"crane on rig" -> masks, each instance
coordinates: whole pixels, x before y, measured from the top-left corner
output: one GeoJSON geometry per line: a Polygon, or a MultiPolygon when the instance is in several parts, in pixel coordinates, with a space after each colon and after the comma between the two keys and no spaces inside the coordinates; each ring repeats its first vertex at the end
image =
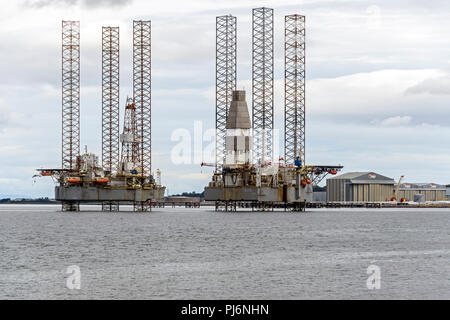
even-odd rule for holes
{"type": "MultiPolygon", "coordinates": [[[[401,175],[399,179],[395,189],[394,191],[394,195],[391,199],[391,201],[397,201],[397,199],[399,188],[404,177],[404,175],[401,175]]],[[[401,200],[400,198],[400,202],[403,202],[407,199],[402,198],[401,200]]]]}

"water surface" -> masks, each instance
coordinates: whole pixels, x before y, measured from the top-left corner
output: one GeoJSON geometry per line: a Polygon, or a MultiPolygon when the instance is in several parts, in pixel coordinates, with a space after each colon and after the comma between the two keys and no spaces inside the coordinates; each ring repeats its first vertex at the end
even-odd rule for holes
{"type": "MultiPolygon", "coordinates": [[[[109,213],[86,211],[75,213],[61,213],[58,205],[0,205],[0,299],[289,299],[412,299],[450,298],[450,209],[311,209],[305,213],[265,212],[260,213],[244,212],[234,213],[214,212],[212,208],[189,209],[181,208],[158,208],[150,213],[135,213],[129,212],[109,213]],[[81,290],[71,290],[66,287],[66,268],[71,265],[79,265],[81,272],[81,290]],[[367,290],[367,267],[377,265],[381,271],[381,289],[367,290]]],[[[98,206],[84,206],[81,210],[99,210],[98,206]]]]}

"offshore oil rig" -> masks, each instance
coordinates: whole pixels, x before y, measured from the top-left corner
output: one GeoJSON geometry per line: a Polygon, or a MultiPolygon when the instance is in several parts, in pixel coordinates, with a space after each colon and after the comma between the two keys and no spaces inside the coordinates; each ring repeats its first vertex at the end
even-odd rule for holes
{"type": "Polygon", "coordinates": [[[166,189],[161,184],[161,172],[157,169],[155,180],[151,165],[151,21],[133,21],[133,97],[126,100],[123,130],[119,135],[119,27],[102,26],[102,161],[100,165],[98,156],[86,150],[80,155],[80,21],[62,21],[62,169],[37,169],[40,176],[51,176],[56,182],[55,199],[62,202],[62,211],[80,211],[80,203],[102,203],[102,211],[119,211],[119,204],[133,204],[134,211],[151,211],[152,200],[162,199],[166,189]]]}
{"type": "Polygon", "coordinates": [[[273,9],[263,7],[252,10],[252,122],[250,119],[244,90],[236,90],[237,74],[237,17],[230,15],[216,17],[216,155],[215,164],[203,163],[201,165],[216,166],[211,182],[205,189],[205,200],[215,201],[216,210],[236,211],[237,206],[248,207],[258,210],[264,210],[282,207],[296,211],[305,211],[306,203],[312,201],[313,186],[317,184],[328,174],[336,174],[343,167],[339,165],[306,165],[305,160],[305,16],[296,14],[285,16],[285,33],[284,44],[285,48],[284,115],[284,157],[274,157],[274,83],[273,79],[274,55],[273,9]]]}

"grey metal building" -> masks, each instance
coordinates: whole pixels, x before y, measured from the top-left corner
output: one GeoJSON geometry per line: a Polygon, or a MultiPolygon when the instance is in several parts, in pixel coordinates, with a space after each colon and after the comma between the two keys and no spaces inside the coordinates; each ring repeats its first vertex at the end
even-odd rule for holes
{"type": "Polygon", "coordinates": [[[327,180],[327,202],[375,202],[388,201],[393,197],[395,183],[394,179],[372,172],[350,172],[328,179],[327,180]]]}
{"type": "Polygon", "coordinates": [[[404,183],[400,185],[398,193],[398,199],[404,198],[408,201],[414,201],[414,195],[420,194],[424,196],[424,201],[438,201],[447,200],[446,191],[446,187],[443,185],[439,185],[432,183],[404,183]]]}

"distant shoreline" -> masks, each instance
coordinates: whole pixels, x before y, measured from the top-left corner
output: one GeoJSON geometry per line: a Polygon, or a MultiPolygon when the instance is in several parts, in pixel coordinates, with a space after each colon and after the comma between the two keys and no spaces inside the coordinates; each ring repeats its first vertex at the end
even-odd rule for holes
{"type": "Polygon", "coordinates": [[[16,201],[4,202],[0,202],[0,205],[7,204],[61,204],[61,202],[59,201],[53,200],[55,201],[49,201],[45,202],[41,201],[33,201],[29,200],[31,201],[16,201]]]}
{"type": "MultiPolygon", "coordinates": [[[[450,202],[429,202],[427,203],[413,203],[407,204],[403,203],[399,205],[387,203],[349,203],[345,204],[341,203],[340,204],[334,203],[312,203],[307,205],[307,209],[414,209],[430,209],[443,208],[450,209],[450,202]]],[[[30,200],[28,201],[20,201],[0,202],[0,206],[3,205],[61,205],[61,201],[52,200],[44,201],[30,200]]],[[[164,206],[161,207],[157,206],[154,208],[170,208],[177,207],[181,208],[184,207],[187,209],[203,207],[215,207],[214,203],[203,202],[197,207],[185,207],[185,205],[179,204],[171,205],[174,203],[166,202],[164,206]]],[[[103,205],[100,203],[90,202],[88,203],[80,203],[83,205],[103,205]]],[[[247,207],[241,207],[236,211],[246,211],[247,207]]],[[[280,206],[273,211],[283,211],[280,206]]],[[[258,209],[254,212],[260,212],[258,209]]],[[[290,212],[289,208],[286,212],[290,212]]],[[[123,204],[126,205],[133,205],[131,204],[123,204]]],[[[224,211],[219,209],[218,211],[224,211]]],[[[270,209],[265,211],[271,211],[270,209]]]]}

